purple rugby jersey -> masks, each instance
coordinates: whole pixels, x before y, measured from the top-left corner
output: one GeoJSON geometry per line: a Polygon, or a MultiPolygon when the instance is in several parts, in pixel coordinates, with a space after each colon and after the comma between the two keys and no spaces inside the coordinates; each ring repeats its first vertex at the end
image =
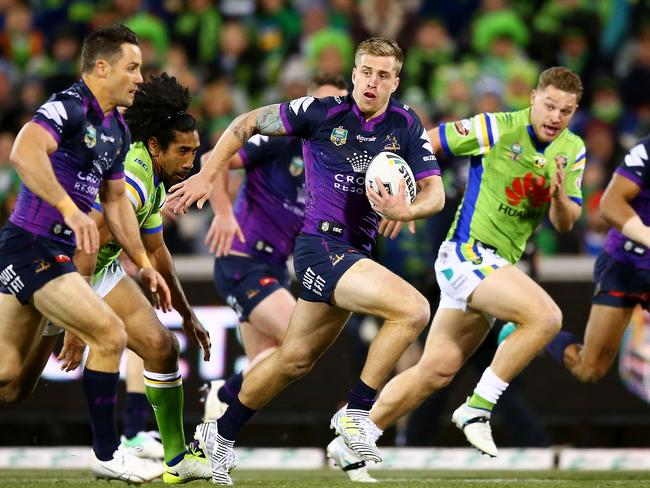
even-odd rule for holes
{"type": "Polygon", "coordinates": [[[351,95],[344,97],[329,97],[320,99],[305,97],[281,104],[280,113],[287,133],[304,139],[303,151],[306,182],[305,217],[302,232],[313,235],[326,235],[365,252],[370,252],[375,242],[379,217],[372,209],[365,194],[365,175],[368,165],[375,155],[382,151],[391,151],[401,156],[410,165],[416,180],[435,175],[440,175],[440,170],[433,152],[429,138],[419,119],[413,110],[397,101],[391,100],[385,113],[369,121],[365,120],[351,95]]]}
{"type": "Polygon", "coordinates": [[[241,243],[236,237],[233,241],[232,250],[244,253],[267,260],[276,264],[284,264],[293,250],[295,239],[302,226],[304,215],[304,190],[305,182],[302,152],[302,141],[296,137],[272,137],[255,135],[240,149],[239,154],[244,163],[246,177],[238,193],[234,206],[234,214],[246,239],[246,243],[241,243]]]}
{"type": "MultiPolygon", "coordinates": [[[[55,94],[39,108],[32,120],[48,131],[58,143],[58,149],[49,156],[57,179],[78,207],[84,212],[89,212],[104,179],[118,179],[124,177],[123,164],[130,145],[130,134],[122,115],[115,109],[105,116],[96,99],[83,81],[79,80],[76,84],[64,91],[55,94]]],[[[29,232],[69,245],[75,245],[74,234],[65,224],[62,216],[58,210],[37,196],[22,183],[15,208],[10,218],[11,222],[29,232]]]]}
{"type": "MultiPolygon", "coordinates": [[[[645,225],[650,225],[650,137],[647,137],[634,146],[626,156],[616,171],[619,176],[623,176],[639,186],[640,191],[636,198],[630,203],[645,225]]],[[[637,245],[613,226],[609,231],[604,246],[604,250],[615,259],[625,263],[631,264],[638,268],[650,270],[650,251],[643,246],[637,245]]]]}

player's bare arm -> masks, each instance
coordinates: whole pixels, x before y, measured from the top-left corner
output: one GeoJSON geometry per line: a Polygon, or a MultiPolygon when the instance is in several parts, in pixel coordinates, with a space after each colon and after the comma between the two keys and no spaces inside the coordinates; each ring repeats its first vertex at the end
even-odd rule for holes
{"type": "Polygon", "coordinates": [[[210,341],[209,334],[199,321],[192,309],[185,295],[180,282],[174,268],[173,261],[170,253],[164,242],[163,232],[157,232],[152,234],[142,234],[143,243],[152,264],[164,279],[168,286],[171,294],[171,301],[172,305],[181,316],[183,321],[183,328],[186,334],[192,341],[196,345],[202,348],[205,362],[210,359],[210,341]]]}
{"type": "MultiPolygon", "coordinates": [[[[215,180],[212,189],[210,197],[210,203],[214,216],[205,238],[205,243],[209,248],[210,253],[218,257],[224,256],[229,254],[235,235],[244,244],[245,238],[233,213],[232,206],[228,192],[228,187],[229,173],[226,167],[215,180]]],[[[243,161],[239,155],[235,154],[230,160],[228,168],[243,168],[243,161]]],[[[207,153],[201,157],[202,166],[207,161],[208,155],[207,153]]]]}
{"type": "Polygon", "coordinates": [[[427,133],[431,142],[433,153],[436,154],[440,151],[441,147],[440,136],[440,130],[438,126],[434,128],[429,130],[427,133]]]}
{"type": "Polygon", "coordinates": [[[558,168],[555,179],[551,186],[551,204],[549,210],[549,217],[554,228],[561,233],[570,231],[575,223],[579,218],[582,211],[582,207],[567,196],[564,187],[564,172],[562,168],[558,168]]]}
{"type": "Polygon", "coordinates": [[[650,248],[650,227],[644,224],[639,216],[630,204],[637,196],[641,190],[638,185],[626,177],[615,174],[614,175],[607,187],[600,203],[600,215],[610,224],[618,229],[629,238],[650,248]]]}
{"type": "Polygon", "coordinates": [[[286,135],[287,131],[281,119],[279,103],[257,109],[241,115],[234,119],[214,147],[200,172],[183,182],[171,187],[169,200],[174,202],[174,212],[186,212],[193,203],[197,201],[197,207],[201,209],[210,195],[212,182],[223,169],[227,163],[251,136],[255,134],[270,135],[286,135]]]}
{"type": "Polygon", "coordinates": [[[34,122],[28,122],[18,134],[10,156],[11,161],[24,184],[34,193],[60,211],[66,224],[74,231],[78,248],[90,253],[98,251],[98,235],[96,226],[77,206],[58,181],[53,170],[49,155],[56,151],[58,145],[50,133],[34,122]]]}
{"type": "Polygon", "coordinates": [[[139,226],[132,205],[127,196],[125,188],[125,179],[105,180],[100,189],[100,200],[103,207],[104,219],[111,233],[120,245],[138,268],[140,277],[150,289],[156,305],[161,307],[163,311],[171,311],[171,302],[170,291],[163,279],[152,266],[141,240],[139,226]]]}

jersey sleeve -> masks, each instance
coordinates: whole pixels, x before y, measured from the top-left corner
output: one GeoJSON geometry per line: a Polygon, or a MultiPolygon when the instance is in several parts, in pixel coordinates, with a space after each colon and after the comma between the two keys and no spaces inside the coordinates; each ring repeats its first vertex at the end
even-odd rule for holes
{"type": "Polygon", "coordinates": [[[406,160],[410,166],[416,180],[419,180],[434,175],[441,176],[441,171],[433,151],[430,139],[420,120],[415,115],[413,122],[408,128],[408,146],[406,160]]]}
{"type": "Polygon", "coordinates": [[[512,124],[512,117],[510,113],[481,113],[470,118],[441,124],[439,128],[441,147],[448,156],[476,156],[486,154],[497,142],[501,133],[505,133],[512,124]]]}
{"type": "Polygon", "coordinates": [[[649,159],[650,149],[650,137],[642,140],[636,145],[631,148],[617,169],[616,173],[625,177],[636,184],[640,187],[644,187],[650,176],[650,163],[649,159]]]}
{"type": "Polygon", "coordinates": [[[322,99],[307,96],[280,104],[280,117],[288,135],[296,136],[307,139],[311,136],[326,118],[327,112],[327,108],[322,99]]]}
{"type": "Polygon", "coordinates": [[[568,164],[564,172],[564,187],[566,195],[574,202],[582,205],[583,201],[582,196],[582,183],[586,160],[586,149],[583,141],[578,138],[579,142],[576,154],[575,159],[572,163],[568,164]]]}
{"type": "Polygon", "coordinates": [[[39,125],[49,132],[54,138],[58,145],[63,140],[76,132],[80,131],[85,118],[83,109],[80,100],[70,97],[54,95],[35,112],[32,121],[39,125]]]}
{"type": "Polygon", "coordinates": [[[270,159],[267,151],[267,147],[271,138],[267,136],[256,134],[249,139],[239,151],[238,153],[242,160],[245,168],[252,168],[258,166],[264,162],[264,161],[270,159]]]}

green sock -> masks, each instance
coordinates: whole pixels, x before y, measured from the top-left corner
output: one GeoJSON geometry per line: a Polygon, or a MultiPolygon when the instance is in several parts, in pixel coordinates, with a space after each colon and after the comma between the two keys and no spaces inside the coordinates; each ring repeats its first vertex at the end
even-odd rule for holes
{"type": "Polygon", "coordinates": [[[495,405],[495,403],[490,402],[474,392],[467,403],[467,405],[474,408],[478,408],[486,410],[491,411],[495,405]]]}
{"type": "Polygon", "coordinates": [[[165,463],[170,461],[186,450],[183,422],[184,395],[180,373],[152,373],[145,370],[144,377],[146,395],[153,408],[161,437],[165,455],[165,463]]]}

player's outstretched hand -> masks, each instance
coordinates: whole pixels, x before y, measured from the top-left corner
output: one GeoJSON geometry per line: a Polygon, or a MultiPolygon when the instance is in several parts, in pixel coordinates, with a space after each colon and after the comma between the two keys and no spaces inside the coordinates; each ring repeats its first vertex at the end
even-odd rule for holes
{"type": "Polygon", "coordinates": [[[65,219],[66,225],[74,232],[76,241],[76,248],[82,250],[87,253],[97,253],[99,246],[99,233],[96,223],[86,214],[80,210],[74,212],[65,219]]]}
{"type": "Polygon", "coordinates": [[[205,243],[209,248],[210,253],[215,255],[216,257],[227,256],[230,252],[233,240],[236,235],[241,243],[245,243],[245,238],[237,221],[231,211],[224,214],[216,214],[213,218],[211,224],[205,239],[205,243]]]}
{"type": "Polygon", "coordinates": [[[404,221],[409,220],[410,213],[406,195],[406,184],[404,179],[400,180],[399,189],[396,195],[391,195],[384,186],[379,177],[375,177],[375,182],[379,191],[375,191],[369,185],[366,192],[373,208],[386,219],[398,221],[404,221]]]}
{"type": "Polygon", "coordinates": [[[72,333],[65,330],[63,346],[57,358],[60,361],[62,361],[61,370],[67,372],[75,370],[81,363],[86,345],[82,340],[72,333]]]}
{"type": "Polygon", "coordinates": [[[169,189],[169,193],[168,200],[172,206],[174,213],[186,213],[193,204],[197,201],[197,207],[201,210],[211,193],[212,185],[208,178],[203,173],[199,172],[186,180],[175,185],[169,189]]]}
{"type": "Polygon", "coordinates": [[[183,321],[182,326],[185,333],[196,346],[200,347],[203,351],[203,357],[204,361],[209,361],[211,354],[211,343],[209,333],[203,326],[192,311],[190,315],[183,317],[183,321]]]}
{"type": "Polygon", "coordinates": [[[164,312],[168,312],[172,310],[171,295],[170,291],[163,277],[152,267],[143,267],[138,272],[138,277],[151,293],[154,306],[160,309],[164,312]]]}
{"type": "MultiPolygon", "coordinates": [[[[404,222],[391,220],[384,218],[383,217],[379,224],[378,232],[385,237],[392,239],[395,239],[399,234],[403,226],[404,222]]],[[[408,225],[408,229],[411,234],[415,234],[416,230],[415,225],[415,221],[410,221],[406,224],[408,225]]]]}

